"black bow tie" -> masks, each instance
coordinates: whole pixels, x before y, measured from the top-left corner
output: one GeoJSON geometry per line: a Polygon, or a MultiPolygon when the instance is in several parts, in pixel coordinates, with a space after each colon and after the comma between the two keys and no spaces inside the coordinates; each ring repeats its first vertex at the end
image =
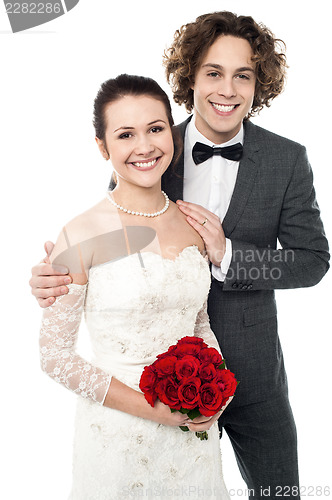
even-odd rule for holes
{"type": "Polygon", "coordinates": [[[194,161],[196,165],[201,163],[212,157],[214,155],[219,155],[227,159],[235,161],[239,161],[241,159],[243,152],[243,147],[241,143],[237,143],[233,145],[225,147],[214,147],[214,148],[199,142],[196,142],[193,148],[192,152],[192,156],[194,161]]]}

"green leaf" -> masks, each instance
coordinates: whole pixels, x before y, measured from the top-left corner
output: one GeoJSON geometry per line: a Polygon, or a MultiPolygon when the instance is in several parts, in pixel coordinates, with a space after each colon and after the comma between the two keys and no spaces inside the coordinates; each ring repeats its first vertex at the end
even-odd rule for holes
{"type": "Polygon", "coordinates": [[[208,439],[208,435],[206,431],[202,431],[200,432],[195,432],[196,437],[197,437],[202,440],[206,440],[208,439]]]}
{"type": "Polygon", "coordinates": [[[188,414],[190,410],[185,408],[183,408],[181,407],[179,411],[180,413],[184,414],[188,414]]]}
{"type": "Polygon", "coordinates": [[[184,432],[188,432],[189,431],[188,427],[184,426],[179,426],[182,431],[184,432]]]}
{"type": "Polygon", "coordinates": [[[218,367],[218,369],[225,369],[226,363],[225,365],[225,361],[223,358],[222,362],[218,367]]]}
{"type": "Polygon", "coordinates": [[[201,415],[199,411],[198,407],[197,407],[193,409],[188,412],[188,417],[192,420],[197,417],[201,415]]]}

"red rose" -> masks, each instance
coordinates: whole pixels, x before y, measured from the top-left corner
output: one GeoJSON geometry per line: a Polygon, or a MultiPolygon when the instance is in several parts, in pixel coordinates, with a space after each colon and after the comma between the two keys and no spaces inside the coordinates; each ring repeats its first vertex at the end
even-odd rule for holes
{"type": "Polygon", "coordinates": [[[184,337],[179,340],[178,339],[177,345],[188,344],[195,344],[200,345],[203,347],[207,347],[207,344],[201,339],[203,338],[192,336],[188,336],[184,337]]]}
{"type": "Polygon", "coordinates": [[[157,383],[156,388],[156,392],[161,402],[173,409],[179,410],[181,407],[181,403],[179,399],[178,390],[178,385],[173,378],[174,377],[169,376],[162,379],[157,383]]]}
{"type": "Polygon", "coordinates": [[[222,393],[223,397],[223,405],[226,403],[230,396],[234,395],[237,385],[237,381],[234,374],[228,369],[224,369],[217,372],[217,376],[215,380],[216,383],[219,387],[222,393]]]}
{"type": "Polygon", "coordinates": [[[216,366],[219,366],[222,362],[222,358],[221,354],[214,348],[209,347],[202,349],[200,353],[199,354],[199,358],[202,362],[203,363],[212,363],[216,366]]]}
{"type": "Polygon", "coordinates": [[[169,356],[175,352],[177,347],[176,345],[171,345],[167,351],[161,354],[157,355],[157,359],[162,359],[169,356]]]}
{"type": "Polygon", "coordinates": [[[223,403],[223,395],[219,387],[215,382],[210,382],[212,383],[207,383],[202,385],[199,392],[199,410],[202,415],[207,416],[212,416],[218,412],[221,408],[223,403]]]}
{"type": "Polygon", "coordinates": [[[200,378],[207,382],[209,382],[213,380],[216,376],[217,375],[217,371],[215,367],[212,363],[205,363],[200,366],[199,370],[199,374],[200,378]]]}
{"type": "Polygon", "coordinates": [[[190,377],[192,378],[185,379],[183,383],[179,387],[178,391],[179,397],[182,403],[182,407],[187,409],[191,409],[195,408],[198,404],[199,398],[199,389],[201,385],[201,380],[197,377],[190,377]]]}
{"type": "Polygon", "coordinates": [[[172,355],[167,355],[169,356],[162,357],[156,360],[152,365],[154,368],[159,377],[161,377],[173,374],[175,369],[175,363],[177,362],[177,358],[176,357],[172,355]]]}
{"type": "Polygon", "coordinates": [[[184,337],[177,342],[177,348],[174,354],[180,358],[186,355],[190,355],[197,356],[201,350],[207,346],[200,337],[190,336],[186,336],[188,337],[184,337]]]}
{"type": "Polygon", "coordinates": [[[155,388],[158,380],[157,376],[152,366],[146,366],[144,369],[140,379],[139,388],[140,388],[149,404],[153,407],[155,402],[157,398],[157,393],[155,392],[155,388]]]}
{"type": "Polygon", "coordinates": [[[194,377],[197,373],[200,366],[198,359],[193,356],[189,355],[187,355],[177,361],[175,365],[175,371],[178,379],[181,380],[185,378],[194,377]]]}

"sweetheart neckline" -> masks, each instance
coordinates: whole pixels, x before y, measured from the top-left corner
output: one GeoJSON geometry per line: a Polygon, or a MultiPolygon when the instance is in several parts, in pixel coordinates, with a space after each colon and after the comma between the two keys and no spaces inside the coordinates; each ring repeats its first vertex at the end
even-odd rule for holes
{"type": "MultiPolygon", "coordinates": [[[[176,263],[178,260],[183,254],[183,253],[189,249],[193,249],[197,250],[198,255],[203,259],[206,264],[207,262],[206,257],[203,256],[199,250],[198,246],[194,244],[185,247],[179,252],[175,258],[176,259],[171,259],[164,257],[156,252],[148,251],[140,253],[140,255],[145,254],[154,255],[161,258],[164,261],[172,263],[176,263]]],[[[91,267],[89,271],[90,272],[102,266],[104,266],[122,259],[116,259],[118,260],[109,261],[101,264],[97,264],[91,267]]],[[[88,284],[89,280],[88,279],[87,283],[83,284],[72,283],[66,286],[70,289],[72,287],[84,287],[88,284]]],[[[130,257],[136,255],[138,255],[138,252],[134,253],[122,258],[130,257]]]]}
{"type": "Polygon", "coordinates": [[[145,253],[150,254],[154,254],[158,256],[163,260],[167,261],[174,262],[180,257],[182,256],[183,252],[189,249],[197,249],[200,254],[204,258],[199,249],[197,245],[193,244],[185,247],[178,253],[174,259],[168,258],[161,255],[155,252],[150,251],[144,252],[141,253],[141,255],[145,253]]]}
{"type": "Polygon", "coordinates": [[[94,269],[125,258],[135,256],[133,255],[138,255],[143,256],[144,254],[147,255],[154,255],[160,258],[164,261],[171,262],[175,263],[183,254],[186,250],[191,249],[196,249],[200,256],[206,261],[205,257],[202,254],[199,250],[198,246],[195,244],[184,247],[179,253],[178,253],[174,259],[168,258],[163,256],[156,252],[150,251],[136,252],[111,261],[108,261],[104,263],[98,264],[91,266],[90,271],[94,269]]]}

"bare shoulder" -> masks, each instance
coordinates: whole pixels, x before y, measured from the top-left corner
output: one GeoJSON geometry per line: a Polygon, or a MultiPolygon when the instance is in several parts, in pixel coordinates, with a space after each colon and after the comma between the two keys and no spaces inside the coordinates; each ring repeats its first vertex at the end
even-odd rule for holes
{"type": "Polygon", "coordinates": [[[65,265],[70,268],[71,274],[76,274],[83,265],[85,269],[89,269],[91,263],[98,237],[112,230],[117,229],[120,223],[116,213],[105,199],[75,217],[64,225],[59,235],[51,257],[51,262],[65,265]]]}
{"type": "Polygon", "coordinates": [[[70,241],[74,244],[84,241],[101,234],[115,226],[119,225],[119,220],[115,210],[113,210],[111,205],[104,199],[77,216],[65,224],[64,229],[70,241]]]}

